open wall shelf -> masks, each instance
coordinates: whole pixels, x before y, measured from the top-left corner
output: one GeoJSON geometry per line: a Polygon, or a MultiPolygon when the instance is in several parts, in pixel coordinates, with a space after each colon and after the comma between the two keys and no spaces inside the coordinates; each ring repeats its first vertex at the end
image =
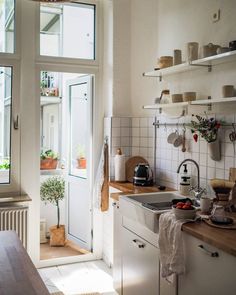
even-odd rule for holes
{"type": "Polygon", "coordinates": [[[199,67],[206,67],[210,73],[210,70],[211,72],[213,66],[220,64],[236,61],[236,49],[235,51],[231,51],[224,53],[204,58],[196,60],[191,62],[187,62],[177,65],[170,67],[143,73],[143,76],[148,77],[158,77],[160,81],[161,81],[164,76],[167,76],[183,72],[191,71],[198,68],[199,67]]]}

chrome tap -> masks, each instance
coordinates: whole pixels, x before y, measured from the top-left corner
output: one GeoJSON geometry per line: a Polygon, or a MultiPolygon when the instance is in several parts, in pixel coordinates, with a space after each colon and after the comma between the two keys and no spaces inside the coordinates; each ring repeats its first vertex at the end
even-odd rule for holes
{"type": "Polygon", "coordinates": [[[191,159],[186,159],[182,161],[178,167],[177,172],[178,174],[180,171],[180,169],[182,165],[186,162],[190,162],[194,163],[197,169],[197,186],[193,187],[191,187],[190,192],[192,192],[194,196],[195,200],[194,200],[196,205],[200,205],[200,198],[202,195],[202,194],[206,192],[206,190],[201,188],[200,185],[200,171],[198,163],[195,160],[191,159]]]}

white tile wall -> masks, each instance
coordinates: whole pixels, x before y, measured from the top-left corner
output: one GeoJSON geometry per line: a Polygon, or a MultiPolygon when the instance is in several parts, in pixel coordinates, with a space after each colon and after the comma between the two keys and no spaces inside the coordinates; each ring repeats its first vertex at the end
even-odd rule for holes
{"type": "MultiPolygon", "coordinates": [[[[207,188],[210,194],[212,192],[208,184],[210,179],[215,177],[229,179],[229,167],[235,167],[236,163],[236,158],[233,145],[228,138],[232,128],[222,128],[220,133],[222,161],[214,161],[210,158],[207,143],[204,139],[200,138],[196,144],[192,138],[191,130],[187,129],[186,134],[186,146],[187,150],[184,154],[180,148],[176,148],[167,143],[167,136],[177,128],[161,126],[157,130],[157,157],[156,164],[157,168],[156,173],[158,184],[162,184],[174,188],[178,188],[178,176],[176,172],[178,166],[181,161],[187,158],[191,158],[199,163],[200,169],[201,185],[207,188]]],[[[154,118],[141,117],[141,118],[136,117],[134,118],[111,118],[111,138],[112,136],[111,147],[112,152],[111,161],[111,180],[114,176],[114,169],[113,158],[118,147],[121,147],[127,157],[138,155],[142,156],[148,160],[153,169],[154,139],[154,128],[153,126],[154,118]]],[[[212,116],[229,123],[236,123],[236,115],[229,115],[213,114],[212,116]]],[[[191,117],[185,117],[178,120],[170,120],[163,115],[156,118],[162,123],[167,122],[176,123],[189,122],[191,117]]],[[[193,183],[196,179],[196,170],[190,163],[188,166],[189,171],[193,176],[193,183]]],[[[182,132],[181,127],[178,132],[182,132]]]]}

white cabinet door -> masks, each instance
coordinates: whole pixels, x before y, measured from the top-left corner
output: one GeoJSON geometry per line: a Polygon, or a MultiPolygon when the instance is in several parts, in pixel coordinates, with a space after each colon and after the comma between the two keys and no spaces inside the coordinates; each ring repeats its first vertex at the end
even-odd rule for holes
{"type": "Polygon", "coordinates": [[[130,231],[123,227],[122,228],[122,261],[123,289],[123,295],[146,295],[144,294],[153,295],[159,295],[159,253],[158,249],[130,231]]]}
{"type": "Polygon", "coordinates": [[[214,295],[224,295],[222,294],[232,295],[236,295],[236,282],[235,278],[236,262],[236,257],[228,254],[197,239],[185,233],[184,238],[185,242],[186,264],[186,275],[179,275],[179,284],[178,295],[214,295]],[[215,253],[218,253],[219,257],[214,257],[215,253]],[[212,252],[214,256],[210,256],[212,252]]]}
{"type": "Polygon", "coordinates": [[[118,294],[122,294],[122,276],[121,251],[122,251],[121,246],[121,237],[122,219],[119,208],[119,202],[113,202],[113,214],[114,218],[113,231],[113,243],[114,247],[113,254],[113,282],[114,288],[118,294]]]}

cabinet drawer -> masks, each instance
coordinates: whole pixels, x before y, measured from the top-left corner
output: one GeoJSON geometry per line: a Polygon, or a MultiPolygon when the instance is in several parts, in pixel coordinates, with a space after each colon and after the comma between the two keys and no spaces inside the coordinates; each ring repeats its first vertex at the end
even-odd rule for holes
{"type": "Polygon", "coordinates": [[[159,295],[159,253],[158,249],[130,231],[122,226],[122,265],[123,287],[123,295],[142,295],[146,294],[151,295],[159,295]]]}

